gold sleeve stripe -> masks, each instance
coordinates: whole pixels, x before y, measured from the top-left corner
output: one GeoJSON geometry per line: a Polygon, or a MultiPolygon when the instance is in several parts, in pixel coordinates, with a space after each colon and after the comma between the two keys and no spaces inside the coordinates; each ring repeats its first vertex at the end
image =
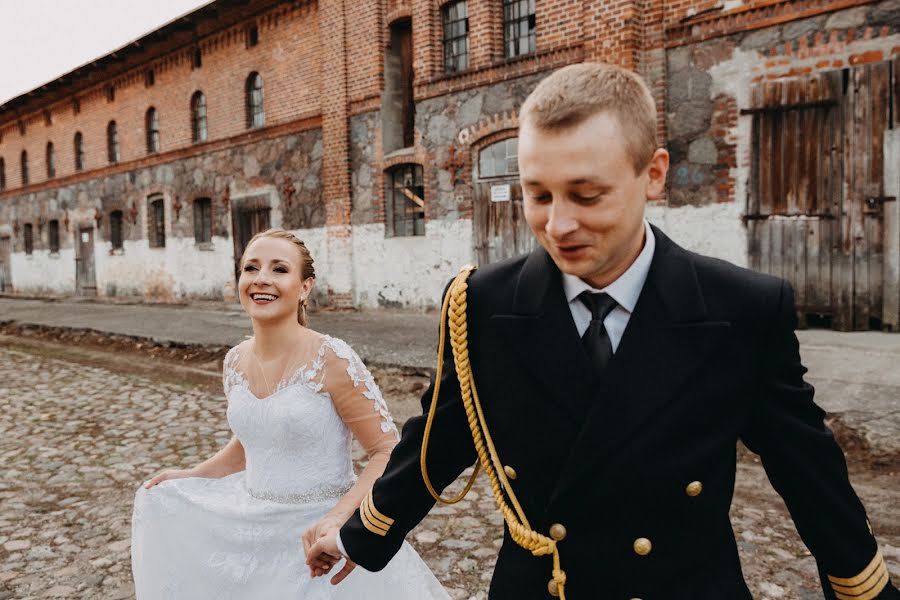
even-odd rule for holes
{"type": "Polygon", "coordinates": [[[376,516],[377,511],[375,511],[371,496],[367,496],[364,500],[363,504],[365,505],[368,517],[371,520],[376,524],[381,526],[384,530],[389,530],[392,525],[392,523],[385,522],[383,519],[376,516]]]}
{"type": "Polygon", "coordinates": [[[360,508],[360,514],[363,525],[371,532],[383,537],[387,535],[388,529],[384,525],[374,520],[370,516],[368,503],[363,502],[360,508]]]}
{"type": "Polygon", "coordinates": [[[883,590],[888,585],[889,577],[887,571],[883,570],[880,577],[871,589],[861,594],[850,595],[838,592],[835,587],[835,595],[838,600],[872,600],[878,597],[883,590]]]}
{"type": "Polygon", "coordinates": [[[884,567],[884,561],[879,547],[872,560],[860,573],[855,576],[848,578],[841,578],[830,575],[827,576],[831,584],[847,587],[852,587],[860,585],[869,579],[877,569],[884,567]]]}
{"type": "Polygon", "coordinates": [[[369,501],[369,505],[371,509],[373,515],[383,522],[389,526],[394,524],[394,519],[389,518],[385,516],[380,512],[376,508],[374,503],[372,490],[370,490],[367,497],[369,501]]]}

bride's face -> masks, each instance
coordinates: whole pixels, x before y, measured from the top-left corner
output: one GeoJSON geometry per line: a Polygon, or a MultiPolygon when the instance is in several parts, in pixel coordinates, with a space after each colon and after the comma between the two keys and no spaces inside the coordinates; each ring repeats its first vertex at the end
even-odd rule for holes
{"type": "Polygon", "coordinates": [[[298,307],[301,298],[306,298],[310,293],[314,279],[302,279],[302,269],[300,250],[288,240],[269,237],[263,237],[253,242],[246,250],[238,284],[240,301],[244,309],[253,320],[266,321],[296,320],[298,307]]]}

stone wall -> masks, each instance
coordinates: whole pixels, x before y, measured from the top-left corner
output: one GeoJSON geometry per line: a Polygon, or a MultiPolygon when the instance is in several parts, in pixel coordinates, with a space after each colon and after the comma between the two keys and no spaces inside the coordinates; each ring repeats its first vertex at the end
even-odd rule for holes
{"type": "Polygon", "coordinates": [[[75,286],[74,254],[75,236],[81,227],[94,228],[94,251],[98,296],[137,296],[156,301],[174,301],[186,298],[227,298],[233,296],[233,249],[231,207],[244,195],[263,193],[272,209],[272,224],[294,230],[323,228],[326,216],[321,191],[322,142],[319,128],[298,133],[240,146],[48,190],[7,198],[0,206],[0,222],[21,228],[26,223],[35,224],[34,253],[27,257],[21,235],[13,235],[12,275],[14,288],[21,293],[73,293],[75,286]],[[164,197],[166,248],[152,248],[148,240],[147,197],[158,194],[164,197]],[[212,244],[195,244],[192,200],[205,196],[212,200],[212,244]],[[115,210],[123,211],[123,249],[113,250],[110,239],[110,213],[115,210]],[[49,253],[48,227],[37,228],[37,223],[60,220],[60,251],[56,256],[49,253]]]}

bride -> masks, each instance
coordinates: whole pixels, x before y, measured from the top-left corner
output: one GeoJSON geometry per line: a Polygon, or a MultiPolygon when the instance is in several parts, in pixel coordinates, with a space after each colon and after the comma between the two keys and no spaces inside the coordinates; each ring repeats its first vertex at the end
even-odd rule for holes
{"type": "MultiPolygon", "coordinates": [[[[254,336],[229,351],[223,364],[228,421],[235,436],[217,454],[192,468],[164,470],[144,484],[136,493],[132,523],[132,566],[137,599],[215,599],[372,599],[445,600],[450,598],[422,560],[407,543],[383,572],[371,573],[357,569],[337,588],[322,578],[311,578],[304,553],[318,538],[339,527],[358,507],[376,479],[380,476],[399,437],[378,387],[360,359],[345,342],[306,328],[305,304],[314,284],[313,260],[303,242],[285,230],[272,229],[254,236],[242,257],[239,290],[241,304],[252,319],[254,336]],[[370,458],[357,480],[351,463],[351,434],[359,440],[370,458]]],[[[320,565],[320,573],[329,571],[333,563],[320,565]]]]}

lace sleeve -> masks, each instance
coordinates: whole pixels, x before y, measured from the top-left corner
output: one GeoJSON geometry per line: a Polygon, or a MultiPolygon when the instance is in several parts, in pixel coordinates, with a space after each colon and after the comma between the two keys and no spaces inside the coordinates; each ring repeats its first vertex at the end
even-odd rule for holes
{"type": "Polygon", "coordinates": [[[324,357],[324,388],[329,394],[341,418],[364,448],[368,457],[368,463],[351,490],[329,511],[328,516],[338,519],[340,525],[357,510],[364,497],[384,471],[391,453],[399,438],[399,433],[391,418],[385,401],[371,374],[358,356],[345,342],[329,337],[326,342],[327,350],[324,357]]]}
{"type": "MultiPolygon", "coordinates": [[[[396,442],[399,438],[399,433],[392,419],[382,394],[369,370],[350,346],[341,340],[333,338],[328,338],[325,345],[330,352],[326,352],[324,361],[325,379],[325,386],[343,420],[348,426],[365,421],[372,421],[378,424],[381,434],[390,434],[396,442]]],[[[370,434],[375,433],[376,437],[381,437],[375,432],[365,432],[370,434]]],[[[359,440],[365,446],[365,440],[359,440]]]]}
{"type": "Polygon", "coordinates": [[[239,356],[238,350],[238,346],[234,346],[227,352],[225,357],[223,360],[223,375],[222,373],[223,388],[226,398],[235,382],[234,380],[236,376],[235,369],[239,356]]]}

